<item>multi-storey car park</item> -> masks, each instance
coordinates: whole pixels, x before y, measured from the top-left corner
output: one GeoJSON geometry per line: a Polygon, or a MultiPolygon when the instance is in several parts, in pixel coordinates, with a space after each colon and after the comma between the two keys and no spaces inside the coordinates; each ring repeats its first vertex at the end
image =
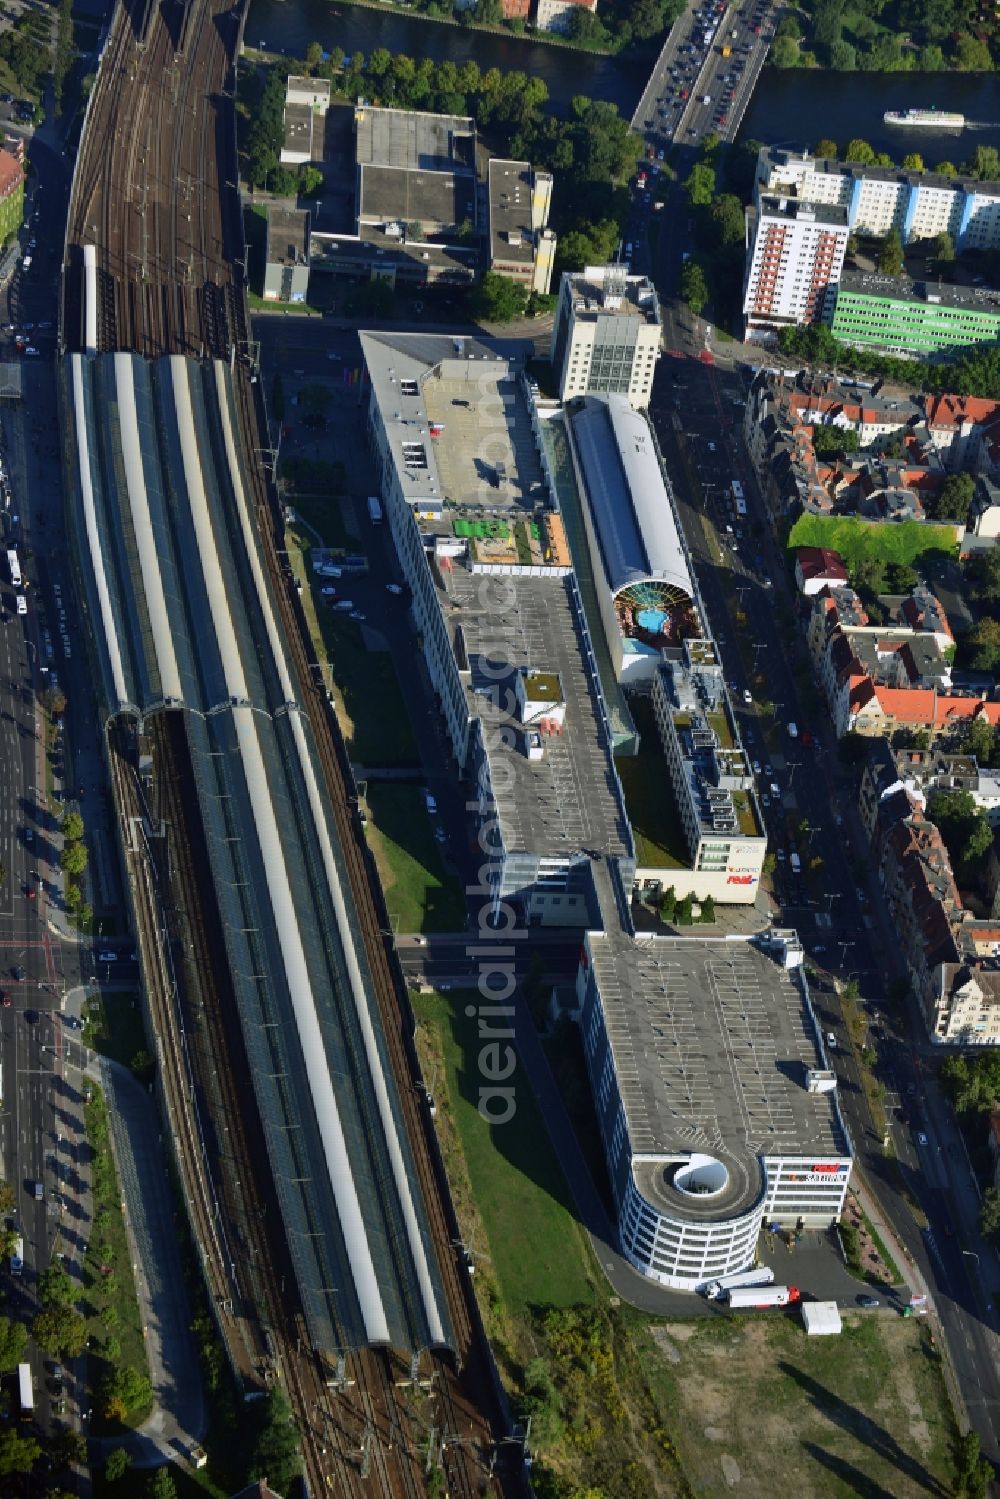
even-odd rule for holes
{"type": "Polygon", "coordinates": [[[638,1270],[667,1286],[689,1290],[753,1264],[762,1225],[827,1227],[841,1216],[853,1156],[802,967],[802,952],[793,933],[774,933],[766,940],[642,938],[611,928],[587,935],[577,982],[581,1030],[616,1207],[622,1250],[638,1270]]]}
{"type": "Polygon", "coordinates": [[[430,1451],[453,1493],[493,1491],[498,1457],[489,1420],[502,1420],[426,1108],[418,1091],[402,978],[386,947],[387,921],[359,822],[349,764],[282,549],[282,521],[261,453],[266,428],[255,366],[245,341],[244,254],[236,193],[235,135],[220,98],[230,96],[242,13],[204,0],[184,6],[117,9],[91,99],[71,201],[64,272],[61,384],[69,528],[143,966],[144,1003],[179,1172],[217,1318],[234,1371],[248,1394],[281,1379],[293,1403],[313,1492],[418,1494],[430,1451]]]}

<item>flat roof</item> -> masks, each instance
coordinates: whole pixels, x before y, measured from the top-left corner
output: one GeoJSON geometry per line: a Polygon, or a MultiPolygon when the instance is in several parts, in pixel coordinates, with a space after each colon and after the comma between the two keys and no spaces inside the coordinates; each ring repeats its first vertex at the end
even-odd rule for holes
{"type": "Polygon", "coordinates": [[[312,155],[313,111],[310,105],[302,103],[286,103],[284,107],[284,132],[283,151],[291,153],[312,155]]]}
{"type": "Polygon", "coordinates": [[[653,282],[646,276],[628,274],[623,264],[608,266],[586,266],[582,272],[564,274],[564,280],[569,289],[575,321],[596,321],[600,318],[634,317],[645,323],[659,325],[661,321],[659,303],[653,282]]]}
{"type": "Polygon", "coordinates": [[[473,279],[478,261],[478,246],[410,240],[386,235],[381,225],[360,224],[358,234],[331,234],[312,232],[310,238],[310,252],[313,263],[325,268],[334,268],[337,264],[367,268],[391,266],[419,265],[423,272],[433,269],[440,273],[437,279],[450,284],[466,284],[473,279]]]}
{"type": "Polygon", "coordinates": [[[467,220],[475,223],[475,179],[448,171],[417,169],[361,164],[358,209],[359,220],[417,222],[432,225],[460,225],[467,220]]]}
{"type": "Polygon", "coordinates": [[[832,158],[813,158],[807,153],[800,153],[779,148],[764,146],[760,150],[758,171],[763,167],[779,167],[784,164],[805,163],[815,172],[825,175],[896,182],[902,185],[941,190],[963,189],[978,196],[1000,196],[1000,183],[983,181],[960,175],[949,176],[931,171],[920,173],[899,168],[841,162],[832,158]]]}
{"type": "Polygon", "coordinates": [[[308,264],[310,215],[308,211],[282,208],[271,205],[268,209],[267,264],[294,265],[308,264]]]}
{"type": "Polygon", "coordinates": [[[786,219],[790,221],[813,222],[838,227],[849,227],[848,210],[845,205],[822,203],[798,198],[790,194],[768,191],[759,197],[759,212],[762,217],[786,219]]]}
{"type": "Polygon", "coordinates": [[[300,75],[288,75],[286,82],[286,99],[292,92],[306,93],[312,96],[324,98],[329,102],[331,91],[331,85],[330,80],[300,75]]]}
{"type": "Polygon", "coordinates": [[[360,335],[366,365],[380,409],[405,500],[419,510],[423,499],[438,507],[446,500],[454,507],[510,512],[512,520],[519,510],[538,510],[546,491],[533,433],[530,413],[519,381],[519,363],[498,342],[459,335],[365,332],[360,335]],[[430,437],[430,424],[435,424],[436,436],[430,437]]]}
{"type": "Polygon", "coordinates": [[[754,938],[630,937],[615,931],[589,934],[587,939],[614,1060],[633,1156],[658,1158],[632,1165],[642,1195],[674,1216],[715,1219],[747,1211],[759,1198],[763,1185],[762,1157],[844,1158],[852,1154],[834,1093],[808,1093],[807,1072],[826,1068],[820,1036],[802,967],[787,969],[754,938]],[[701,1151],[722,1161],[730,1176],[723,1193],[700,1199],[675,1189],[663,1159],[685,1159],[701,1151]]]}
{"type": "Polygon", "coordinates": [[[426,113],[359,104],[355,111],[356,143],[356,161],[358,165],[394,168],[406,171],[442,172],[447,171],[475,176],[475,121],[470,117],[426,113]]]}
{"type": "Polygon", "coordinates": [[[905,302],[915,302],[931,306],[937,304],[1000,316],[1000,290],[986,286],[956,285],[901,276],[890,276],[858,271],[846,270],[841,276],[837,293],[843,292],[905,302]]]}
{"type": "Polygon", "coordinates": [[[531,265],[534,254],[531,211],[533,175],[531,165],[525,162],[491,158],[487,170],[491,259],[531,265]]]}
{"type": "Polygon", "coordinates": [[[471,669],[469,712],[482,720],[493,772],[492,785],[503,842],[508,852],[523,851],[563,859],[590,849],[621,857],[631,856],[623,813],[615,793],[610,741],[593,680],[587,670],[583,628],[570,578],[500,576],[484,589],[484,579],[458,564],[448,573],[441,601],[452,637],[461,633],[471,669]],[[524,736],[538,729],[521,724],[516,708],[514,674],[525,666],[556,676],[566,709],[562,733],[542,735],[543,759],[527,759],[524,736]],[[496,606],[497,589],[503,590],[502,615],[496,606]],[[499,706],[509,701],[513,713],[499,706]]]}

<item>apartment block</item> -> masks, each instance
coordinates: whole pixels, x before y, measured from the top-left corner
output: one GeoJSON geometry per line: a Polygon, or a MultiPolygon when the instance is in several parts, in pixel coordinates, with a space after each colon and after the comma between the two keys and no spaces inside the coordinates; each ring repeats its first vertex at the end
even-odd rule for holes
{"type": "Polygon", "coordinates": [[[821,320],[825,313],[828,294],[840,277],[849,233],[847,214],[842,206],[800,202],[784,196],[761,195],[755,208],[748,212],[747,225],[749,249],[743,306],[748,335],[821,320]]]}

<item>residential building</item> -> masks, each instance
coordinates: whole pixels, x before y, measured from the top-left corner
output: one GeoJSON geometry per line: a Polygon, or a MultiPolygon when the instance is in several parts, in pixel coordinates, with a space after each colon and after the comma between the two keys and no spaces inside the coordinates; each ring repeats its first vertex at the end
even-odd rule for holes
{"type": "Polygon", "coordinates": [[[1000,1191],[1000,1109],[993,1109],[990,1114],[988,1136],[988,1144],[994,1164],[994,1186],[1000,1191]]]}
{"type": "Polygon", "coordinates": [[[898,938],[898,951],[906,966],[914,993],[926,1002],[931,998],[937,1004],[935,974],[942,965],[959,965],[960,955],[952,925],[964,910],[945,845],[937,828],[927,817],[920,802],[901,788],[888,791],[880,801],[875,846],[879,875],[898,938]]]}
{"type": "Polygon", "coordinates": [[[25,174],[22,164],[7,148],[0,149],[0,243],[5,242],[16,234],[21,226],[23,218],[25,174]]]}
{"type": "Polygon", "coordinates": [[[504,20],[515,20],[528,21],[530,17],[532,0],[501,0],[501,12],[504,20]]]}
{"type": "Polygon", "coordinates": [[[602,626],[616,677],[627,686],[651,683],[665,650],[677,655],[683,640],[704,637],[704,612],[699,603],[693,569],[653,432],[644,414],[633,409],[624,395],[589,396],[573,403],[566,416],[571,458],[581,497],[590,566],[596,585],[602,626]]]}
{"type": "Polygon", "coordinates": [[[553,176],[547,172],[536,172],[529,163],[492,157],[487,164],[488,250],[488,269],[525,283],[533,293],[549,293],[556,249],[556,235],[548,226],[553,186],[553,176]]]}
{"type": "Polygon", "coordinates": [[[843,270],[828,311],[831,330],[837,338],[855,347],[874,347],[895,355],[930,359],[948,357],[963,347],[1000,342],[1000,292],[984,287],[954,286],[943,283],[914,281],[904,276],[893,277],[843,270]]]}
{"type": "Polygon", "coordinates": [[[975,179],[841,162],[766,146],[759,153],[755,187],[755,202],[763,195],[781,195],[800,202],[844,208],[850,232],[882,238],[895,227],[905,244],[936,239],[941,232],[950,234],[959,251],[1000,249],[1000,183],[981,182],[975,179]]]}
{"type": "Polygon", "coordinates": [[[747,217],[748,252],[743,304],[747,336],[773,336],[780,328],[819,321],[824,315],[828,293],[841,274],[849,233],[846,210],[840,206],[801,202],[785,197],[762,195],[747,217]]]}
{"type": "MultiPolygon", "coordinates": [[[[679,660],[663,660],[653,680],[653,708],[688,853],[688,868],[657,873],[660,886],[671,885],[679,899],[689,894],[699,901],[708,897],[726,904],[753,904],[757,894],[768,844],[750,762],[739,740],[738,728],[726,690],[722,663],[711,640],[687,640],[682,646],[679,660]]],[[[647,884],[650,872],[639,866],[636,879],[647,884]]]]}
{"type": "Polygon", "coordinates": [[[648,407],[661,340],[661,319],[658,298],[652,281],[644,276],[630,274],[624,264],[601,267],[587,266],[583,272],[562,274],[551,344],[551,358],[559,399],[565,403],[581,395],[620,394],[625,396],[638,409],[648,407]]]}
{"type": "Polygon", "coordinates": [[[807,597],[813,596],[827,587],[836,587],[848,583],[848,572],[839,553],[831,549],[819,547],[799,547],[796,552],[795,573],[796,584],[800,593],[807,597]]]}
{"type": "Polygon", "coordinates": [[[802,949],[793,932],[778,931],[752,939],[639,938],[608,925],[587,933],[577,979],[581,1037],[609,1174],[621,1251],[637,1271],[662,1285],[689,1292],[754,1264],[763,1225],[827,1228],[840,1218],[854,1157],[802,963],[802,949]]]}
{"type": "Polygon", "coordinates": [[[310,269],[309,252],[310,214],[306,211],[289,210],[272,204],[267,209],[267,240],[263,292],[264,300],[291,303],[302,303],[307,300],[310,269]]]}
{"type": "Polygon", "coordinates": [[[597,0],[537,0],[535,14],[535,25],[537,30],[564,33],[569,32],[572,15],[577,8],[582,8],[595,14],[597,8],[597,0]]]}

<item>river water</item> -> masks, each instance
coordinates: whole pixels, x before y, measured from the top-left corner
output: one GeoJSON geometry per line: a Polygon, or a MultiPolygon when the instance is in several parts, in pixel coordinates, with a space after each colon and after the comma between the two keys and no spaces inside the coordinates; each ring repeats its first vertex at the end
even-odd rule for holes
{"type": "Polygon", "coordinates": [[[326,0],[252,0],[245,30],[245,42],[302,57],[310,43],[317,40],[327,50],[339,45],[348,56],[360,50],[367,57],[378,47],[418,58],[449,59],[460,64],[474,59],[484,71],[493,65],[504,71],[520,71],[545,81],[556,107],[565,108],[574,94],[616,103],[623,112],[630,116],[644,87],[659,48],[651,43],[648,62],[606,58],[583,52],[349,4],[335,5],[326,0]]]}
{"type": "MultiPolygon", "coordinates": [[[[806,145],[828,136],[842,144],[856,135],[896,157],[919,150],[929,165],[945,159],[962,161],[980,143],[1000,146],[1000,75],[954,74],[836,74],[820,71],[766,69],[742,124],[741,136],[771,144],[806,145]],[[884,110],[931,106],[963,113],[971,125],[961,133],[902,129],[883,124],[884,110]]],[[[544,80],[555,106],[564,108],[575,93],[616,103],[624,115],[632,115],[659,48],[650,43],[647,59],[624,61],[349,4],[331,4],[329,0],[252,0],[245,33],[246,42],[302,57],[311,42],[367,55],[379,47],[413,56],[463,62],[473,59],[484,69],[519,70],[544,80]]]]}

